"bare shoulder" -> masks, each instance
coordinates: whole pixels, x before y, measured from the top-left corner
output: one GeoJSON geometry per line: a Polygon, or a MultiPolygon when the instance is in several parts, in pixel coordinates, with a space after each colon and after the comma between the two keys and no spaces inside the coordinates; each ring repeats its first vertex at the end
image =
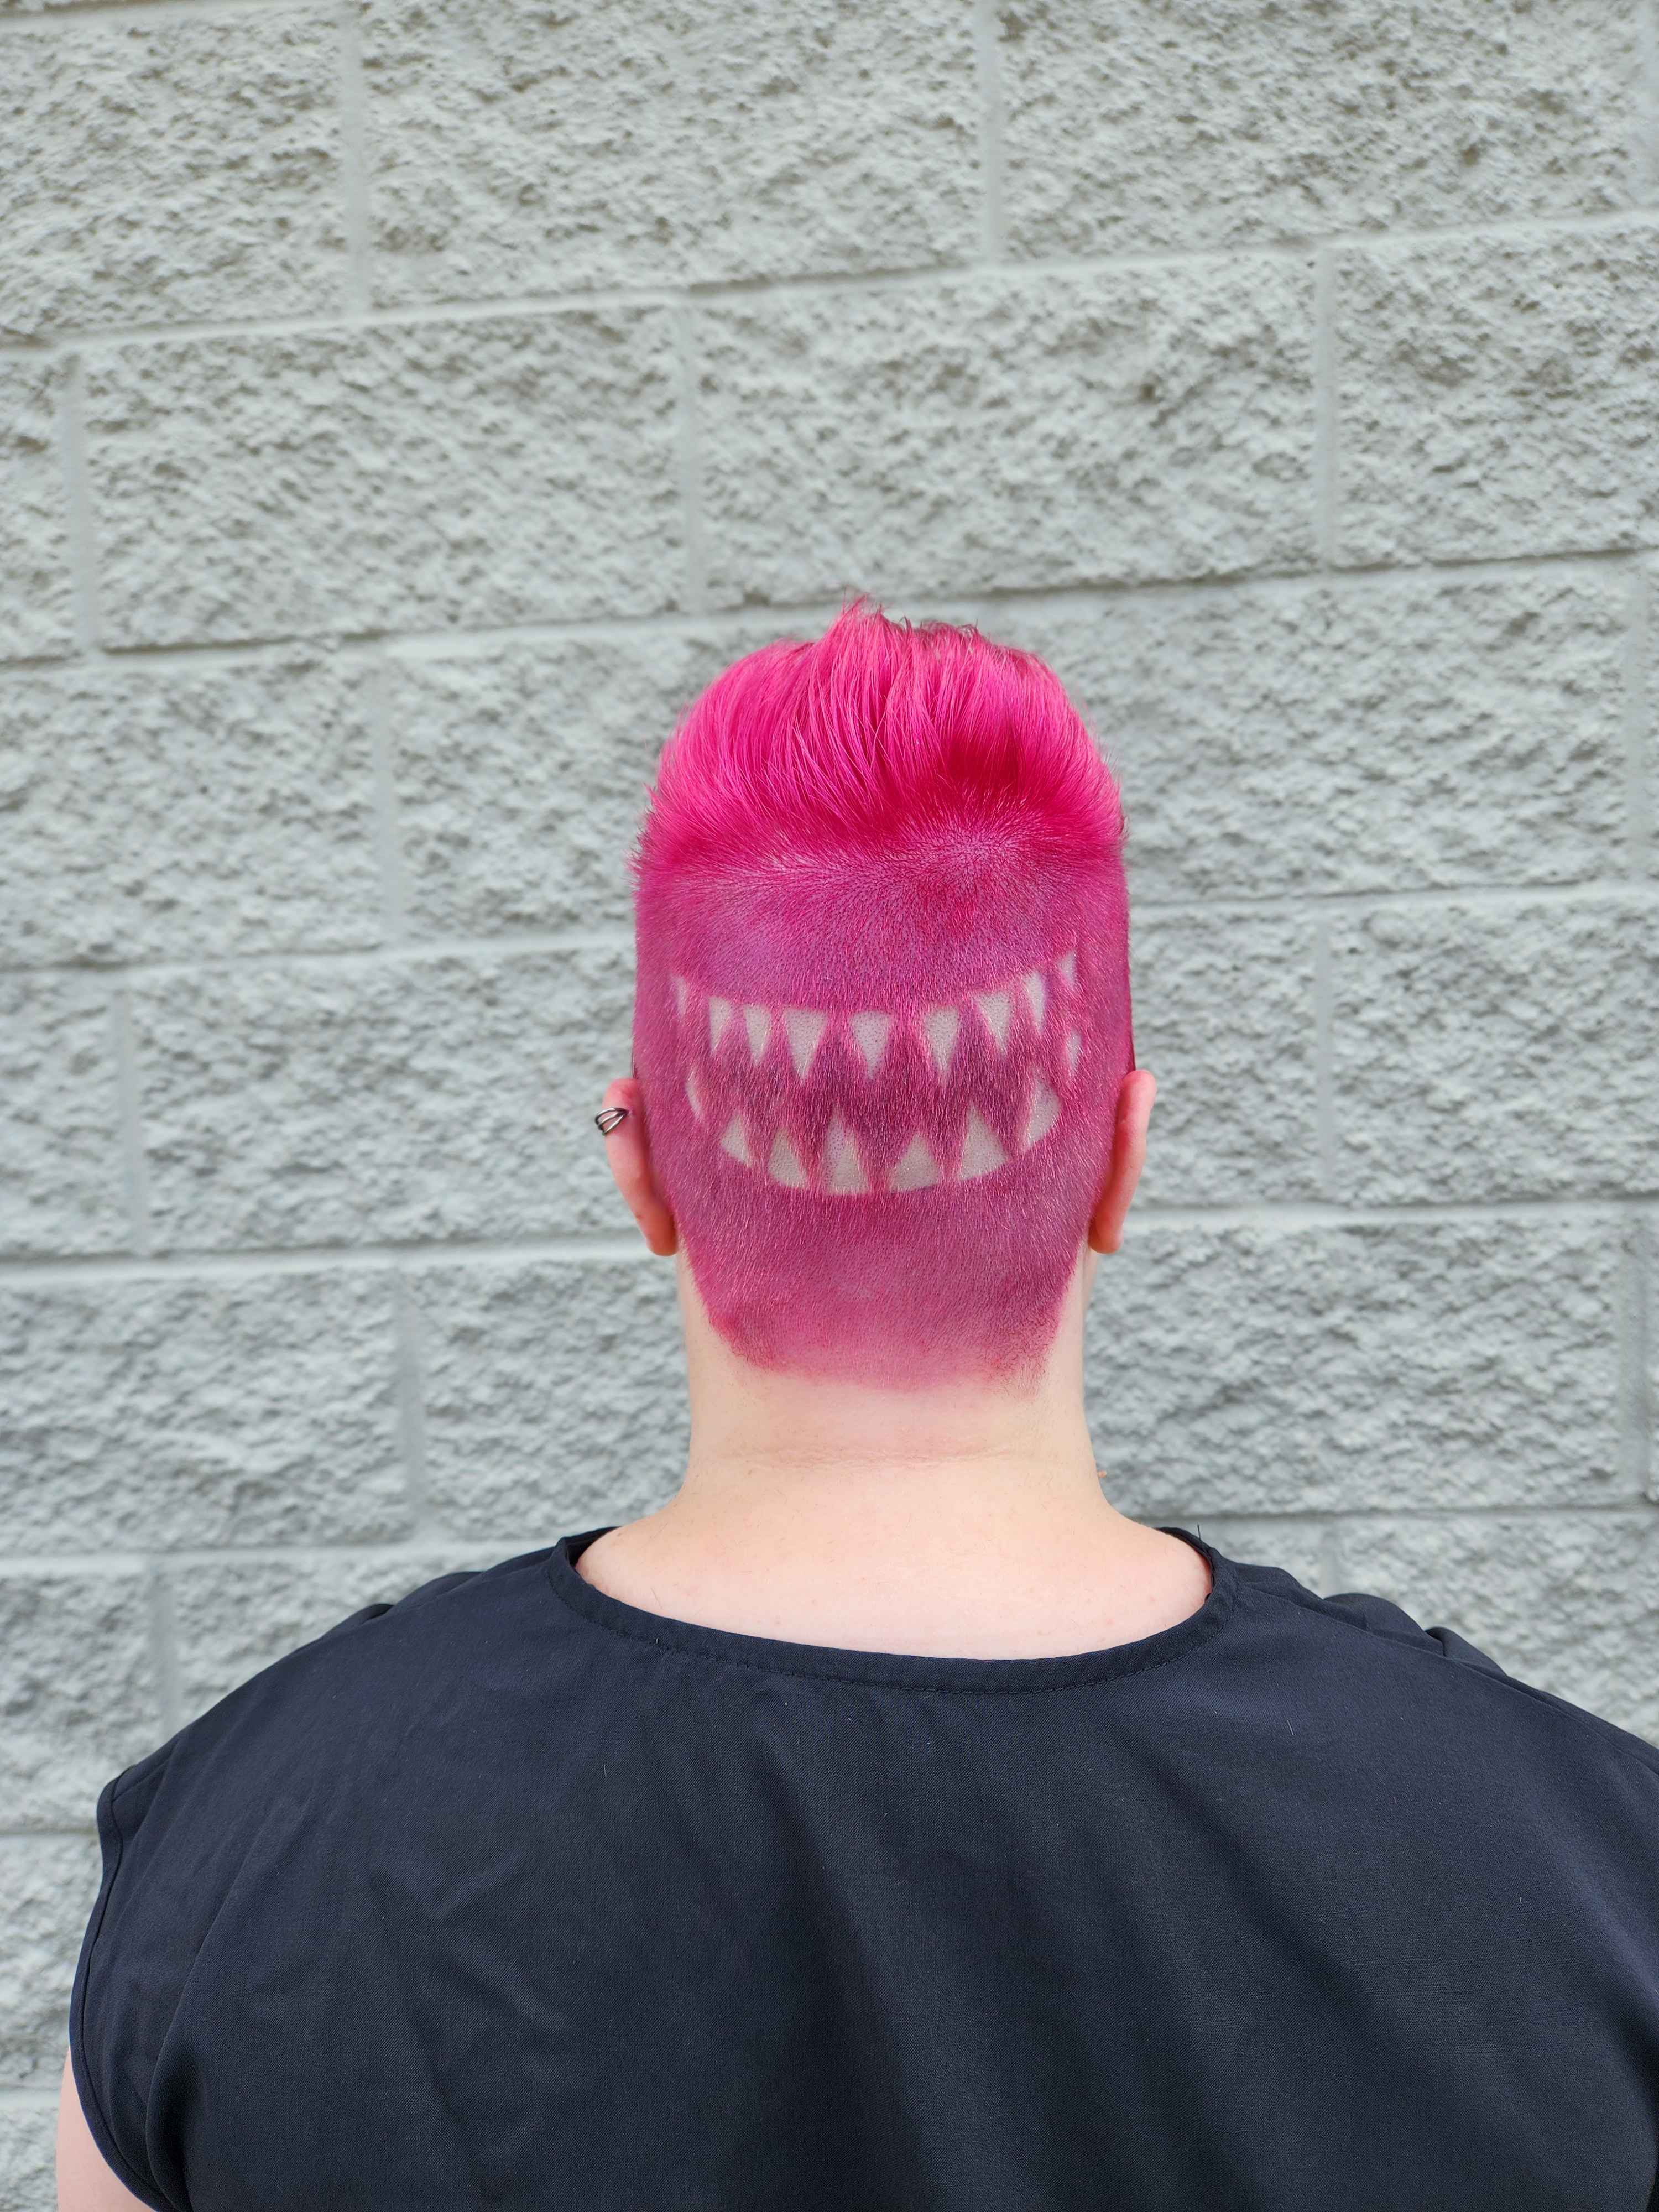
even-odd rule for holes
{"type": "Polygon", "coordinates": [[[56,2150],[58,2212],[148,2212],[148,2208],[113,2173],[99,2149],[82,2112],[70,2058],[66,2056],[61,2086],[56,2150]]]}

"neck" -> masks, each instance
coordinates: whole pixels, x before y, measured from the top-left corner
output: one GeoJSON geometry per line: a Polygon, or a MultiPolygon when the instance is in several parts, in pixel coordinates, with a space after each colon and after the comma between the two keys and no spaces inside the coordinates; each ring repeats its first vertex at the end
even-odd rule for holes
{"type": "Polygon", "coordinates": [[[1084,1415],[1081,1318],[1091,1268],[1079,1265],[1047,1364],[1023,1389],[959,1383],[897,1392],[768,1373],[738,1359],[713,1331],[682,1267],[693,1439],[681,1488],[666,1506],[590,1547],[582,1565],[589,1580],[643,1608],[792,1640],[885,1650],[963,1651],[969,1644],[992,1656],[1086,1648],[1150,1631],[1134,1624],[1170,1610],[1173,1576],[1182,1618],[1207,1592],[1207,1571],[1195,1552],[1121,1514],[1103,1497],[1084,1415]]]}

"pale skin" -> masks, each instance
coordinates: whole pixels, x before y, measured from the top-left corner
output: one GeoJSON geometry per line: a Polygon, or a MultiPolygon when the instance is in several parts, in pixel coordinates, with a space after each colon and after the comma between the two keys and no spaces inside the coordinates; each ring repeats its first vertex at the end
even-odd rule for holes
{"type": "MultiPolygon", "coordinates": [[[[629,1115],[605,1140],[615,1181],[651,1253],[676,1259],[686,1345],[692,1441],[681,1486],[665,1505],[596,1540],[577,1567],[599,1589],[642,1609],[725,1630],[853,1650],[975,1657],[1040,1657],[1105,1648],[1158,1632],[1196,1613],[1210,1593],[1209,1568],[1191,1547],[1122,1515],[1103,1496],[1083,1406],[1083,1314],[1099,1256],[1116,1253],[1143,1164],[1156,1082],[1149,1070],[1135,1069],[1121,1087],[1110,1154],[1047,1364],[1023,1389],[969,1384],[894,1393],[764,1372],[736,1358],[708,1322],[654,1171],[639,1086],[632,1078],[611,1082],[602,1103],[629,1115]]],[[[88,2130],[66,2057],[60,2096],[58,2142],[58,2212],[123,2212],[143,2204],[110,2171],[88,2130]]]]}

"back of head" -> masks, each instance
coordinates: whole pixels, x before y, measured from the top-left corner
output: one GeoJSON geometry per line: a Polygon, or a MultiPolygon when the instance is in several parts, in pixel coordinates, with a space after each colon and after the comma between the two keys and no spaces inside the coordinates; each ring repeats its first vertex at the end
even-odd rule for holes
{"type": "Polygon", "coordinates": [[[972,627],[896,623],[855,601],[817,641],[769,644],[728,667],[689,709],[664,752],[635,861],[638,956],[634,1052],[653,1160],[703,1306],[726,1341],[757,1365],[890,1387],[1028,1373],[1045,1357],[1107,1166],[1118,1089],[1132,1062],[1121,807],[1114,780],[1054,674],[1032,655],[994,645],[972,627]]]}

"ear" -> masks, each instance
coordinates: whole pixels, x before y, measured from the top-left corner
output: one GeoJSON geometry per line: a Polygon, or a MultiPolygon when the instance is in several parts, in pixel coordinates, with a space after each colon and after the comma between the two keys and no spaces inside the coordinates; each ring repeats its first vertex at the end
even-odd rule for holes
{"type": "Polygon", "coordinates": [[[1156,1079],[1149,1069],[1135,1068],[1127,1074],[1120,1089],[1115,1112],[1113,1142],[1106,1180],[1089,1224],[1087,1241],[1091,1249],[1102,1254],[1115,1253],[1120,1248],[1125,1219],[1144,1164],[1147,1129],[1157,1087],[1156,1079]]]}
{"type": "Polygon", "coordinates": [[[605,1138],[608,1160],[617,1187],[652,1253],[663,1256],[672,1255],[678,1248],[678,1234],[673,1218],[658,1188],[653,1170],[641,1086],[633,1077],[613,1080],[605,1091],[603,1108],[625,1108],[628,1115],[605,1138]]]}

